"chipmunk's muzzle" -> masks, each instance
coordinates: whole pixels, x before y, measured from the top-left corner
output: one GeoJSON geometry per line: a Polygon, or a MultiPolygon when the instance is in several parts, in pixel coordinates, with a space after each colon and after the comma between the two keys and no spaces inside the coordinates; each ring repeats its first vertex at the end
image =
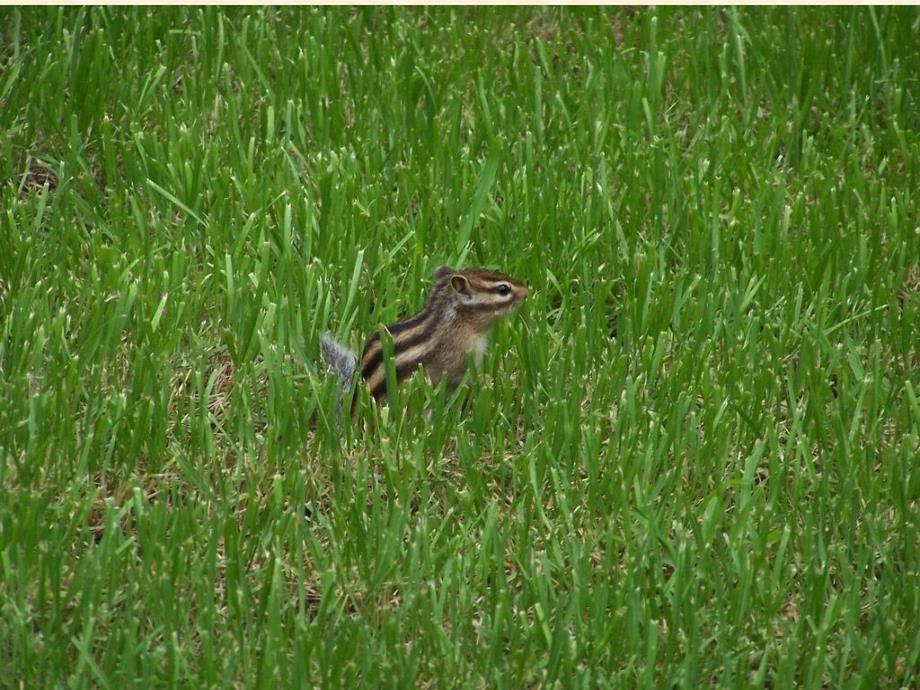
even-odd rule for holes
{"type": "Polygon", "coordinates": [[[515,300],[509,305],[508,313],[514,313],[520,310],[529,293],[529,287],[524,285],[517,288],[517,292],[515,300]]]}

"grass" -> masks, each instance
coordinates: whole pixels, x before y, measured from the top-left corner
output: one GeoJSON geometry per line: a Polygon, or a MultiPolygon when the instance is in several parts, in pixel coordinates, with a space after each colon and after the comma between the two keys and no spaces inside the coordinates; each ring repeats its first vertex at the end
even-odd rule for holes
{"type": "Polygon", "coordinates": [[[920,375],[917,364],[920,323],[920,12],[910,8],[656,9],[2,9],[0,51],[0,685],[13,688],[244,687],[760,687],[906,688],[920,686],[920,375]],[[400,402],[340,431],[333,420],[336,388],[317,368],[319,334],[328,329],[357,346],[373,325],[414,311],[439,263],[495,266],[531,283],[524,311],[498,328],[466,413],[419,382],[403,390],[400,402]],[[432,401],[441,411],[428,422],[420,411],[432,401]]]}

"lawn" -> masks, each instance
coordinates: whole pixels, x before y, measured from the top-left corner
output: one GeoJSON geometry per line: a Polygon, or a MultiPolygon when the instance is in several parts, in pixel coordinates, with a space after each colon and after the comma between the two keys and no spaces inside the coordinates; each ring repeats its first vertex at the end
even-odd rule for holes
{"type": "Polygon", "coordinates": [[[0,13],[0,687],[19,688],[735,688],[917,688],[920,682],[920,15],[916,8],[575,9],[5,8],[0,13]],[[327,329],[357,349],[373,328],[417,311],[440,264],[497,268],[531,285],[523,310],[498,326],[465,405],[414,379],[387,408],[363,401],[353,422],[335,420],[336,385],[318,364],[320,335],[327,329]]]}

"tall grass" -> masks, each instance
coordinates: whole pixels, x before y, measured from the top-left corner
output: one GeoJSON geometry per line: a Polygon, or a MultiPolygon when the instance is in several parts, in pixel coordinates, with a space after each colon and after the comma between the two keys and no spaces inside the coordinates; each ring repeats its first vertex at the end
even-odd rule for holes
{"type": "Polygon", "coordinates": [[[0,25],[0,685],[13,688],[64,687],[915,687],[920,681],[920,375],[917,368],[920,298],[920,13],[910,8],[768,9],[303,9],[5,8],[0,25]],[[496,266],[531,283],[524,312],[499,327],[467,408],[417,381],[388,409],[365,406],[360,421],[340,427],[334,416],[336,387],[317,367],[319,334],[328,329],[357,346],[372,327],[417,309],[437,264],[496,266]]]}

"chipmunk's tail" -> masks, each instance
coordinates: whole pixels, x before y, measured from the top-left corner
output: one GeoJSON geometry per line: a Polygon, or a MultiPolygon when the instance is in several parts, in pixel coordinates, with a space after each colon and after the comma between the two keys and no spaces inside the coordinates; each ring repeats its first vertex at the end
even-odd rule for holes
{"type": "Polygon", "coordinates": [[[355,353],[337,341],[328,333],[323,333],[320,339],[322,357],[331,372],[337,376],[340,382],[342,393],[339,398],[338,406],[338,413],[341,414],[342,396],[350,391],[354,383],[357,366],[357,358],[355,353]]]}

